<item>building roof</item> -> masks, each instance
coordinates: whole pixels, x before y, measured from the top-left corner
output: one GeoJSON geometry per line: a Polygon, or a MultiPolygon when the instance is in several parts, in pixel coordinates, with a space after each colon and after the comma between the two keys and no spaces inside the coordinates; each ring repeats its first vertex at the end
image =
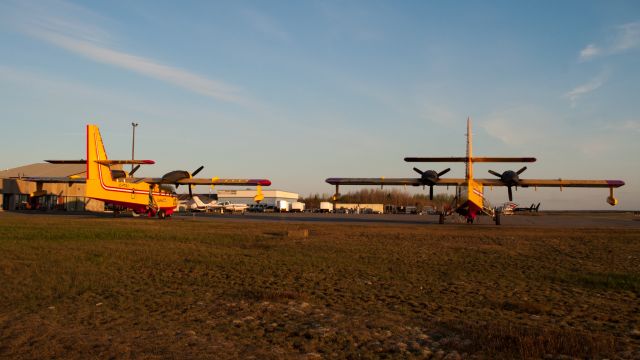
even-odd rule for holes
{"type": "Polygon", "coordinates": [[[22,177],[66,177],[74,175],[79,175],[83,178],[86,174],[86,164],[61,164],[39,163],[35,163],[18,167],[0,171],[0,179],[22,177]]]}

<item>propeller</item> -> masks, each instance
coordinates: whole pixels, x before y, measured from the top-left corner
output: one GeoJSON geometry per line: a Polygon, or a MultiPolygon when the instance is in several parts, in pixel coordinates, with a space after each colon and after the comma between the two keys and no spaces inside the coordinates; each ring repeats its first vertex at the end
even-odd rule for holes
{"type": "MultiPolygon", "coordinates": [[[[180,180],[186,178],[191,178],[198,174],[204,167],[205,166],[201,166],[191,173],[189,173],[186,171],[174,171],[167,174],[166,173],[164,177],[162,177],[168,179],[173,177],[176,180],[180,180]]],[[[192,186],[193,185],[189,184],[189,196],[193,198],[192,190],[192,186]]],[[[176,182],[175,184],[176,190],[179,186],[179,183],[176,182]]]]}
{"type": "Polygon", "coordinates": [[[428,185],[430,189],[429,192],[429,196],[430,200],[433,200],[433,187],[438,181],[441,176],[447,173],[452,169],[448,168],[438,172],[431,170],[423,171],[415,167],[414,166],[413,170],[421,175],[421,179],[420,180],[423,185],[428,185]]]}
{"type": "Polygon", "coordinates": [[[528,168],[525,166],[517,171],[509,170],[506,171],[501,174],[493,170],[489,170],[489,173],[499,178],[503,184],[507,186],[508,190],[508,195],[509,201],[513,201],[512,190],[512,186],[517,186],[520,182],[519,175],[525,171],[528,168]]]}
{"type": "Polygon", "coordinates": [[[131,171],[130,173],[129,171],[129,177],[132,177],[135,172],[140,168],[140,165],[136,165],[131,171]]]}
{"type": "MultiPolygon", "coordinates": [[[[199,173],[204,167],[205,166],[199,166],[194,172],[190,174],[190,178],[191,178],[199,173]]],[[[193,185],[189,184],[189,189],[188,187],[190,199],[191,198],[193,197],[192,191],[193,185]]]]}

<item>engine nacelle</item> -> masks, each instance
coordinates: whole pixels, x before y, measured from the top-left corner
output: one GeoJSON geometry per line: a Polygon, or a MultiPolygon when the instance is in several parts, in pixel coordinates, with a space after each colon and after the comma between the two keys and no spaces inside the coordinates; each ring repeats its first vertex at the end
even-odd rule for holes
{"type": "Polygon", "coordinates": [[[618,200],[614,197],[612,196],[608,196],[606,200],[606,202],[612,206],[614,206],[618,204],[618,200]]]}

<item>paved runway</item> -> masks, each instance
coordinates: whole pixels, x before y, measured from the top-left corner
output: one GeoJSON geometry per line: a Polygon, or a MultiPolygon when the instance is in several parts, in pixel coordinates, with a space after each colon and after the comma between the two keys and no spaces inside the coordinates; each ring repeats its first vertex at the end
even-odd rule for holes
{"type": "MultiPolygon", "coordinates": [[[[268,214],[261,213],[231,214],[216,214],[194,213],[192,214],[173,214],[177,218],[191,218],[206,221],[219,221],[223,220],[240,221],[291,222],[316,223],[338,223],[390,225],[397,224],[425,225],[434,226],[445,226],[455,224],[467,224],[462,217],[456,216],[448,217],[444,225],[438,224],[438,215],[370,214],[328,214],[308,213],[282,214],[278,213],[268,214]]],[[[521,214],[502,217],[502,226],[525,227],[593,228],[633,228],[640,229],[640,217],[632,212],[543,212],[535,214],[521,214]]],[[[491,218],[484,216],[479,216],[473,226],[495,226],[491,218]]]]}

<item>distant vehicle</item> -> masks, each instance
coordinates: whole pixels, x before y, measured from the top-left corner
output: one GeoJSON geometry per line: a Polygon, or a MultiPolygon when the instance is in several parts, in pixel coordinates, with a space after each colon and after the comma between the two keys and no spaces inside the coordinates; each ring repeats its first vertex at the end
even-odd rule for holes
{"type": "Polygon", "coordinates": [[[518,204],[511,202],[506,202],[501,206],[496,209],[496,211],[503,215],[513,215],[515,209],[517,208],[518,204]]]}
{"type": "Polygon", "coordinates": [[[418,214],[418,211],[416,206],[406,206],[405,209],[406,214],[418,214]]]}
{"type": "Polygon", "coordinates": [[[305,210],[305,203],[296,201],[297,202],[292,202],[291,205],[290,211],[293,212],[304,212],[305,210]]]}
{"type": "Polygon", "coordinates": [[[517,207],[513,210],[516,212],[538,212],[541,204],[540,201],[537,205],[534,203],[532,203],[530,207],[517,207]]]}
{"type": "Polygon", "coordinates": [[[288,201],[284,200],[278,200],[276,201],[275,210],[278,212],[288,212],[290,209],[290,204],[288,201]]]}
{"type": "Polygon", "coordinates": [[[423,214],[432,215],[437,215],[437,211],[435,207],[431,206],[425,206],[423,209],[423,214]]]}
{"type": "Polygon", "coordinates": [[[334,211],[333,206],[334,205],[330,202],[320,202],[320,207],[319,212],[324,213],[330,213],[334,211]]]}

